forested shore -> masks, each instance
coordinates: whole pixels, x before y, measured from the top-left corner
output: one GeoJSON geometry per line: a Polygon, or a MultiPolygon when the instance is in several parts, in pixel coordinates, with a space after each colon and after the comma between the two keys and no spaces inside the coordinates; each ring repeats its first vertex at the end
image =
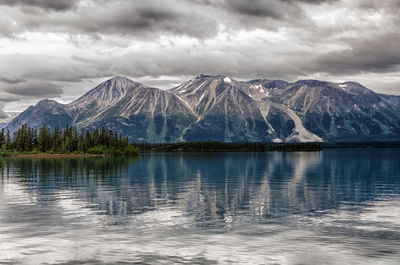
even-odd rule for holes
{"type": "Polygon", "coordinates": [[[91,131],[78,131],[76,127],[67,126],[63,129],[56,127],[52,130],[44,124],[38,131],[26,125],[22,125],[22,127],[11,136],[10,132],[3,129],[0,132],[0,155],[36,154],[66,154],[119,155],[135,155],[139,153],[139,149],[133,144],[129,142],[128,138],[110,130],[103,128],[97,128],[91,131]]]}
{"type": "Polygon", "coordinates": [[[273,151],[284,152],[309,151],[321,151],[322,149],[341,148],[379,148],[400,147],[400,142],[353,142],[331,143],[254,143],[250,142],[238,143],[229,143],[212,141],[198,142],[164,143],[133,143],[127,138],[116,132],[102,128],[97,128],[93,130],[84,130],[79,131],[76,127],[68,126],[63,129],[56,127],[52,131],[48,126],[44,125],[38,130],[32,128],[26,125],[24,125],[12,135],[8,130],[2,129],[0,132],[0,155],[35,156],[67,156],[72,157],[76,156],[113,155],[135,155],[141,152],[269,152],[273,151]]]}
{"type": "Polygon", "coordinates": [[[48,126],[44,125],[38,130],[30,127],[25,124],[11,136],[10,132],[3,129],[0,132],[0,155],[18,155],[16,156],[31,155],[37,156],[50,155],[56,156],[65,155],[74,156],[91,155],[135,155],[140,152],[257,152],[280,151],[321,151],[323,147],[318,143],[283,143],[279,144],[273,143],[226,143],[213,141],[199,142],[165,143],[160,144],[140,143],[131,143],[128,138],[110,130],[103,128],[97,128],[93,130],[78,131],[77,127],[67,126],[63,129],[56,127],[52,131],[48,126]]]}

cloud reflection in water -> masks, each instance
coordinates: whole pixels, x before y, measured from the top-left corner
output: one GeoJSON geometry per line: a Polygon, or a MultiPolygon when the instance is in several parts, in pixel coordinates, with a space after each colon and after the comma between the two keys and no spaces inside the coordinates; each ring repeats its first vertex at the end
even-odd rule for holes
{"type": "Polygon", "coordinates": [[[281,153],[143,154],[139,159],[119,158],[52,159],[0,159],[0,262],[13,262],[27,264],[65,264],[77,262],[92,264],[114,264],[118,262],[220,264],[318,264],[375,263],[396,264],[400,262],[400,234],[397,229],[400,225],[400,170],[398,150],[381,150],[341,151],[330,150],[318,153],[281,153]]]}

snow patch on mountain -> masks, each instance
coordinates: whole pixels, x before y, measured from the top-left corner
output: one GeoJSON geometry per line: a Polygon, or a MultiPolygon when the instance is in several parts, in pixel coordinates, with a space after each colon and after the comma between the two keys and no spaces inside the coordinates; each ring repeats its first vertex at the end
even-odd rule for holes
{"type": "Polygon", "coordinates": [[[232,83],[232,80],[228,77],[226,77],[222,80],[226,83],[232,83]]]}

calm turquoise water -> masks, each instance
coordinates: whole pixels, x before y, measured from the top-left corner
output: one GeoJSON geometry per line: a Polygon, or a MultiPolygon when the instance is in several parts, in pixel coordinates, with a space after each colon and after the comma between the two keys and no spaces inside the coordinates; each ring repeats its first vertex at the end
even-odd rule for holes
{"type": "Polygon", "coordinates": [[[137,158],[40,159],[0,158],[0,264],[236,264],[400,264],[400,150],[330,150],[317,153],[258,153],[144,154],[137,158]]]}

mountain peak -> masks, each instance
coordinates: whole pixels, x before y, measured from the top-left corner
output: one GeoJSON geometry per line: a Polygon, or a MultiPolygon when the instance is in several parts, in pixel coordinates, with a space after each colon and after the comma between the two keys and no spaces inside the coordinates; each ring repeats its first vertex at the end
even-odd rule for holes
{"type": "Polygon", "coordinates": [[[194,79],[203,79],[204,78],[211,77],[211,75],[201,74],[197,75],[194,79]]]}
{"type": "Polygon", "coordinates": [[[43,99],[41,100],[36,104],[50,104],[56,101],[48,99],[47,99],[43,99]]]}
{"type": "Polygon", "coordinates": [[[98,86],[99,87],[103,85],[112,86],[119,86],[119,87],[132,85],[133,84],[140,84],[136,82],[135,82],[130,79],[126,77],[120,76],[116,76],[112,78],[105,81],[98,86]]]}
{"type": "Polygon", "coordinates": [[[93,102],[101,102],[101,104],[106,105],[112,104],[116,102],[134,90],[138,87],[142,86],[146,86],[140,83],[135,82],[130,79],[126,77],[117,76],[112,78],[105,81],[89,91],[80,98],[70,104],[75,105],[82,105],[89,104],[93,102]]]}
{"type": "Polygon", "coordinates": [[[42,99],[44,100],[40,100],[36,105],[36,106],[41,107],[56,107],[62,105],[62,104],[54,100],[48,99],[42,99]]]}
{"type": "Polygon", "coordinates": [[[192,79],[208,79],[212,78],[210,79],[226,78],[227,76],[221,74],[217,75],[201,74],[198,75],[194,78],[192,79]]]}
{"type": "Polygon", "coordinates": [[[214,78],[223,77],[223,75],[217,74],[219,75],[205,74],[200,74],[196,76],[195,79],[211,78],[214,78]]]}
{"type": "Polygon", "coordinates": [[[234,80],[227,76],[223,75],[209,75],[202,74],[198,75],[190,81],[192,82],[206,80],[214,80],[222,82],[226,84],[231,85],[233,84],[234,80]]]}
{"type": "Polygon", "coordinates": [[[325,81],[310,79],[305,79],[303,80],[299,80],[294,83],[297,84],[298,84],[310,86],[323,86],[328,84],[330,82],[325,81]]]}

